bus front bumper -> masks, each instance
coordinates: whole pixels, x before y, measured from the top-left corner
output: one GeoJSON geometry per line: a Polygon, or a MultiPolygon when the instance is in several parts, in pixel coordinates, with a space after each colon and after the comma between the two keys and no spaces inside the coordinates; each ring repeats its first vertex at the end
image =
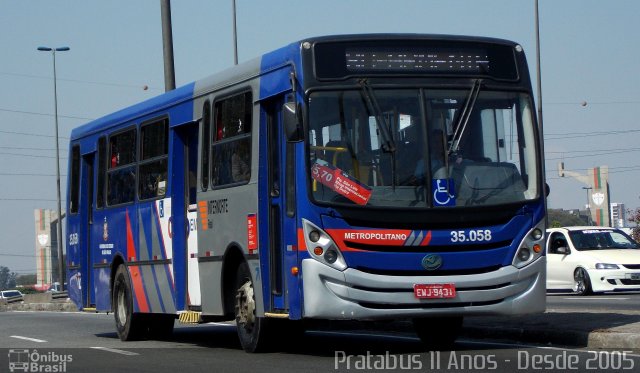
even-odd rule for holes
{"type": "Polygon", "coordinates": [[[522,269],[511,266],[503,267],[495,271],[480,274],[451,276],[387,276],[367,273],[351,268],[341,271],[336,270],[313,259],[302,260],[302,269],[304,300],[304,318],[359,320],[374,320],[453,315],[509,315],[544,312],[546,305],[546,260],[544,256],[522,269]],[[414,294],[414,284],[440,284],[453,283],[456,289],[456,297],[448,299],[418,299],[414,294]]]}

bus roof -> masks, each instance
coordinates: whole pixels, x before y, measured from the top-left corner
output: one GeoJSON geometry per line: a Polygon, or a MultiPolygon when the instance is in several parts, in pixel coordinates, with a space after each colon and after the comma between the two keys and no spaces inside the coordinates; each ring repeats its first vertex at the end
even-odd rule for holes
{"type": "Polygon", "coordinates": [[[289,44],[261,56],[211,75],[196,81],[107,115],[75,128],[71,132],[71,142],[101,131],[127,123],[189,100],[197,96],[213,89],[212,87],[233,83],[234,78],[251,76],[258,73],[299,59],[299,49],[303,42],[331,42],[388,40],[429,40],[489,43],[516,46],[515,42],[503,39],[485,37],[454,35],[424,34],[381,33],[377,34],[353,34],[310,37],[289,44]]]}

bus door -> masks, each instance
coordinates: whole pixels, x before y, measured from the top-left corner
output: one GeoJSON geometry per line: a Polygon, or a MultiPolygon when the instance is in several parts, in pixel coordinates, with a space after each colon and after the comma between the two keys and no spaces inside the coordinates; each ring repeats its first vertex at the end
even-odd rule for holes
{"type": "Polygon", "coordinates": [[[287,210],[287,183],[294,181],[287,177],[287,170],[295,165],[294,159],[293,146],[287,143],[281,125],[283,97],[266,102],[268,165],[268,197],[269,201],[268,226],[268,253],[269,283],[271,312],[282,312],[290,310],[290,296],[296,292],[292,288],[290,292],[287,280],[288,273],[287,269],[296,265],[297,255],[295,236],[295,222],[292,215],[287,210]]]}
{"type": "Polygon", "coordinates": [[[91,306],[95,304],[95,288],[93,285],[94,265],[93,261],[94,255],[94,241],[92,235],[94,220],[94,167],[95,153],[90,153],[82,156],[82,170],[81,201],[81,215],[87,218],[82,220],[81,226],[81,231],[85,237],[83,245],[86,249],[86,263],[81,264],[87,268],[85,278],[82,279],[82,285],[86,290],[84,302],[85,307],[91,306]]]}
{"type": "MultiPolygon", "coordinates": [[[[197,122],[190,122],[174,128],[175,132],[173,157],[174,175],[172,182],[173,220],[171,229],[173,233],[174,274],[176,283],[176,289],[187,289],[183,299],[176,299],[177,305],[185,305],[177,309],[192,309],[197,310],[201,305],[201,299],[197,244],[197,202],[196,198],[197,184],[198,140],[199,127],[197,122]],[[186,281],[186,286],[180,286],[181,281],[186,281]]],[[[182,293],[177,291],[177,297],[182,293]]]]}

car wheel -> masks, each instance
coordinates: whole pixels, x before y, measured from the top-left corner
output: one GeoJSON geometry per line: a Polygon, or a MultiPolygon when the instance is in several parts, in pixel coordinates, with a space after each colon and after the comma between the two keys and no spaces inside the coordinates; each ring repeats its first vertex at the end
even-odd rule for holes
{"type": "Polygon", "coordinates": [[[577,268],[574,272],[574,280],[575,282],[574,287],[574,292],[578,295],[588,295],[592,293],[591,282],[588,274],[586,270],[582,268],[577,268]]]}

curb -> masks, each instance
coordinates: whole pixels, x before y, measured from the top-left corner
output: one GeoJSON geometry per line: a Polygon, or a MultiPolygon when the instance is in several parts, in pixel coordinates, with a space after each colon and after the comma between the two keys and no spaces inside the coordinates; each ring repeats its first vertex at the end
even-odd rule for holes
{"type": "Polygon", "coordinates": [[[522,342],[529,342],[543,344],[551,344],[598,349],[640,349],[640,335],[633,333],[624,333],[606,330],[589,332],[583,331],[568,330],[532,329],[523,328],[464,326],[462,333],[464,336],[476,338],[491,338],[522,342]]]}

